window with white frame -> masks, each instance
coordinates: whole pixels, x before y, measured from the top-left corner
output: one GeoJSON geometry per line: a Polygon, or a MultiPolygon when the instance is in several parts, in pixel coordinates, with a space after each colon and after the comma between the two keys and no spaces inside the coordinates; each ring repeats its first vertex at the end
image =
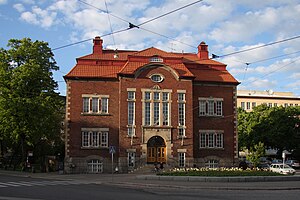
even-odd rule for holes
{"type": "Polygon", "coordinates": [[[185,107],[186,105],[186,94],[182,92],[178,93],[178,136],[180,137],[184,137],[185,135],[185,131],[186,125],[185,127],[186,117],[185,107]]]}
{"type": "Polygon", "coordinates": [[[200,131],[199,140],[200,138],[199,145],[200,143],[200,148],[212,148],[219,149],[224,147],[224,140],[223,135],[224,135],[222,131],[218,131],[210,130],[208,131],[200,131]]]}
{"type": "Polygon", "coordinates": [[[135,167],[135,152],[128,152],[128,167],[135,167]]]}
{"type": "Polygon", "coordinates": [[[170,124],[170,91],[160,90],[150,90],[148,91],[143,91],[143,121],[143,125],[148,126],[169,126],[170,124]]]}
{"type": "Polygon", "coordinates": [[[250,110],[251,109],[250,104],[251,106],[250,102],[247,102],[246,107],[247,110],[250,110]]]}
{"type": "Polygon", "coordinates": [[[185,167],[185,152],[179,152],[178,155],[178,163],[179,167],[185,167]]]}
{"type": "Polygon", "coordinates": [[[103,171],[103,164],[100,160],[96,159],[93,159],[91,160],[87,163],[88,167],[88,173],[102,173],[103,171]]]}
{"type": "Polygon", "coordinates": [[[81,133],[82,135],[82,147],[85,148],[107,148],[108,146],[108,129],[106,128],[101,129],[95,128],[88,129],[84,128],[81,133]]]}
{"type": "Polygon", "coordinates": [[[127,126],[128,130],[128,136],[134,136],[135,134],[135,91],[128,91],[127,99],[128,105],[128,122],[127,126]]]}
{"type": "Polygon", "coordinates": [[[108,114],[108,102],[109,96],[107,95],[83,95],[83,113],[86,114],[108,114]]]}
{"type": "Polygon", "coordinates": [[[245,102],[241,102],[241,107],[244,111],[245,109],[245,102]]]}
{"type": "Polygon", "coordinates": [[[223,99],[221,98],[199,98],[199,116],[223,116],[223,99]]]}
{"type": "Polygon", "coordinates": [[[219,163],[218,160],[212,160],[214,159],[210,160],[209,160],[205,163],[206,167],[211,168],[218,168],[219,163]]]}

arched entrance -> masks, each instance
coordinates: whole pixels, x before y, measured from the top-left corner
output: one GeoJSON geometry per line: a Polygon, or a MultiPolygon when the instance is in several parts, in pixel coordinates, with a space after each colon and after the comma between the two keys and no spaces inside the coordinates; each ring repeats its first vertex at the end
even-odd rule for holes
{"type": "Polygon", "coordinates": [[[147,163],[151,163],[160,162],[166,163],[166,146],[165,142],[163,138],[159,136],[154,136],[150,138],[147,143],[147,163]]]}

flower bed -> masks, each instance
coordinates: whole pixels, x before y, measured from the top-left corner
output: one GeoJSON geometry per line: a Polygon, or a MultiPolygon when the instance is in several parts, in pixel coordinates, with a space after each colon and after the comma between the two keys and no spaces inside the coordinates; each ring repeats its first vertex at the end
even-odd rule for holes
{"type": "Polygon", "coordinates": [[[165,176],[213,176],[217,177],[232,176],[282,176],[282,175],[278,173],[270,172],[269,170],[253,169],[249,169],[243,170],[239,168],[175,168],[168,171],[166,171],[158,173],[158,175],[165,176]]]}

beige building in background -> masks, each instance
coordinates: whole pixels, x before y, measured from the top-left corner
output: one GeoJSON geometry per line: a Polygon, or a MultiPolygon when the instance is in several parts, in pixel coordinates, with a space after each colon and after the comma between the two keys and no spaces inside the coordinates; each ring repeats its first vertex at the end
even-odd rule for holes
{"type": "Polygon", "coordinates": [[[250,90],[238,90],[237,93],[237,106],[240,107],[245,110],[251,112],[254,107],[259,105],[264,104],[268,105],[270,107],[274,107],[281,106],[285,107],[292,106],[299,106],[300,104],[300,97],[295,96],[292,92],[275,92],[271,90],[262,91],[250,90]]]}

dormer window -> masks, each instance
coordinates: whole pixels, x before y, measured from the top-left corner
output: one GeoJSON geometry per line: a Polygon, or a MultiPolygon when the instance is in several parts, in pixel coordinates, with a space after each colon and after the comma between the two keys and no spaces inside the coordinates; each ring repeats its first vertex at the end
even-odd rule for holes
{"type": "Polygon", "coordinates": [[[158,83],[163,81],[164,79],[164,77],[162,75],[158,74],[154,74],[150,76],[151,80],[154,82],[158,83]]]}
{"type": "Polygon", "coordinates": [[[163,62],[163,59],[159,57],[155,56],[156,57],[151,57],[150,60],[150,62],[163,62]]]}

